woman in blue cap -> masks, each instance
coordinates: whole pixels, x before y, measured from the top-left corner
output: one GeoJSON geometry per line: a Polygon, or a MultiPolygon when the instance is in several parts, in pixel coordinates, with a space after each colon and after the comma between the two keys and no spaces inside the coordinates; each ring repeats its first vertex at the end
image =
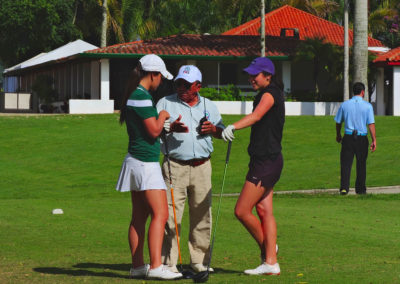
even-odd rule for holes
{"type": "Polygon", "coordinates": [[[254,100],[252,112],[233,124],[226,127],[222,134],[222,138],[226,141],[234,139],[234,131],[251,126],[251,133],[248,151],[250,157],[249,170],[243,187],[235,208],[235,215],[246,228],[260,246],[262,263],[256,268],[243,271],[247,274],[254,275],[266,274],[271,275],[280,275],[280,268],[276,257],[277,249],[276,242],[277,232],[275,219],[273,213],[273,188],[280,177],[283,166],[283,158],[281,152],[281,145],[282,135],[285,118],[285,111],[283,89],[283,85],[275,76],[275,68],[273,62],[265,57],[258,57],[243,71],[248,73],[250,82],[254,90],[258,92],[254,100]],[[255,206],[259,219],[251,212],[255,206]]]}

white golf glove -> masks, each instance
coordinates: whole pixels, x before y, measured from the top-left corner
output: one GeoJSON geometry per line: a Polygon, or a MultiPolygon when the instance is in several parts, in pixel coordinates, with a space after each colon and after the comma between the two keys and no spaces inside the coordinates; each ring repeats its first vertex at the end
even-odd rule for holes
{"type": "Polygon", "coordinates": [[[165,119],[164,126],[163,125],[164,129],[167,133],[170,132],[171,128],[170,125],[171,127],[171,123],[169,119],[167,119],[166,121],[165,119]]]}
{"type": "Polygon", "coordinates": [[[231,141],[235,138],[233,132],[234,134],[235,128],[233,125],[229,125],[223,130],[221,135],[224,141],[231,141]]]}

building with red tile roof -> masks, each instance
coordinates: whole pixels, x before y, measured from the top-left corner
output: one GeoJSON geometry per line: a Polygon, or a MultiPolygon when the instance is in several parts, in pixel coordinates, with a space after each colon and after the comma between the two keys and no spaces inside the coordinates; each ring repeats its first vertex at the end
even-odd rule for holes
{"type": "MultiPolygon", "coordinates": [[[[138,58],[149,53],[155,53],[166,59],[206,59],[208,58],[225,60],[234,59],[245,59],[250,60],[257,56],[260,56],[260,38],[257,36],[248,36],[238,35],[240,36],[206,35],[181,34],[160,38],[148,40],[143,40],[114,45],[85,52],[80,56],[86,57],[129,58],[138,58]]],[[[294,55],[299,41],[298,39],[289,38],[285,38],[278,36],[266,36],[266,55],[272,59],[279,59],[279,57],[286,59],[289,55],[294,55]]]]}
{"type": "Polygon", "coordinates": [[[400,65],[400,46],[378,56],[373,62],[380,66],[385,65],[391,66],[400,65]]]}
{"type": "MultiPolygon", "coordinates": [[[[280,36],[284,29],[289,29],[286,31],[294,35],[295,28],[301,41],[307,38],[325,38],[326,41],[339,46],[343,46],[344,38],[344,27],[288,5],[286,5],[270,12],[265,15],[265,34],[272,36],[280,36]]],[[[259,17],[223,33],[221,35],[251,35],[256,36],[260,34],[261,21],[259,17]]],[[[368,36],[368,46],[371,47],[385,47],[380,41],[368,36]]],[[[352,46],[353,38],[353,34],[352,30],[349,30],[349,42],[352,46]]]]}
{"type": "Polygon", "coordinates": [[[400,116],[400,46],[385,53],[380,54],[373,62],[377,68],[376,82],[377,114],[385,115],[389,115],[400,116]]]}
{"type": "MultiPolygon", "coordinates": [[[[219,35],[193,35],[183,34],[148,40],[142,40],[99,48],[68,57],[23,69],[14,70],[8,74],[12,76],[19,76],[20,86],[29,91],[37,73],[44,73],[54,77],[55,82],[62,100],[67,100],[71,103],[79,103],[82,107],[78,109],[84,111],[91,108],[99,109],[96,100],[107,102],[114,100],[115,108],[118,109],[129,72],[136,65],[139,58],[146,54],[154,53],[160,55],[166,63],[168,69],[175,75],[182,64],[196,64],[203,72],[203,86],[216,87],[233,84],[245,91],[251,89],[246,75],[242,71],[252,59],[260,55],[260,17],[219,35]]],[[[343,46],[343,27],[290,6],[284,6],[266,14],[266,55],[274,61],[277,74],[283,79],[286,93],[301,92],[312,93],[315,89],[315,81],[312,62],[296,62],[292,60],[298,46],[304,39],[318,37],[339,46],[343,46]]],[[[319,75],[325,90],[340,94],[342,86],[329,80],[329,73],[325,70],[321,70],[319,75]]],[[[381,42],[372,38],[368,39],[369,48],[376,48],[375,51],[381,51],[384,47],[381,42]]],[[[353,34],[350,30],[349,39],[352,44],[353,34]]]]}

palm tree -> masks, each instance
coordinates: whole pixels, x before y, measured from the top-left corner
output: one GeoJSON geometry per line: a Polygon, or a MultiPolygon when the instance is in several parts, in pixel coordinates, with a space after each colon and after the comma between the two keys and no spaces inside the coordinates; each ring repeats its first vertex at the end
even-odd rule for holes
{"type": "MultiPolygon", "coordinates": [[[[361,82],[365,84],[366,89],[365,93],[368,94],[368,84],[367,78],[368,70],[368,5],[367,1],[363,0],[355,0],[354,15],[354,26],[353,49],[353,82],[361,82]]],[[[363,98],[368,101],[368,95],[363,98]]]]}
{"type": "Polygon", "coordinates": [[[349,5],[348,0],[345,0],[344,3],[344,64],[343,85],[343,101],[345,101],[349,99],[349,38],[348,19],[349,5]]]}
{"type": "Polygon", "coordinates": [[[102,16],[103,18],[102,23],[101,36],[100,47],[105,47],[107,44],[107,34],[108,18],[107,14],[108,14],[107,4],[107,0],[103,0],[102,5],[102,16]]]}

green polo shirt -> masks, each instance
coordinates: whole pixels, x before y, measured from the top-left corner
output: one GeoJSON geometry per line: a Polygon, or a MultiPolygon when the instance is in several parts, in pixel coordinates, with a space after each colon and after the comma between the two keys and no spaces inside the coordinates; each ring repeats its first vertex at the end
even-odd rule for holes
{"type": "Polygon", "coordinates": [[[127,102],[127,115],[126,122],[129,141],[128,152],[136,159],[146,162],[158,162],[160,154],[160,143],[159,138],[153,138],[149,136],[145,128],[143,121],[144,120],[151,117],[158,119],[158,114],[154,104],[152,96],[149,93],[143,86],[139,85],[135,91],[130,96],[127,102]]]}

